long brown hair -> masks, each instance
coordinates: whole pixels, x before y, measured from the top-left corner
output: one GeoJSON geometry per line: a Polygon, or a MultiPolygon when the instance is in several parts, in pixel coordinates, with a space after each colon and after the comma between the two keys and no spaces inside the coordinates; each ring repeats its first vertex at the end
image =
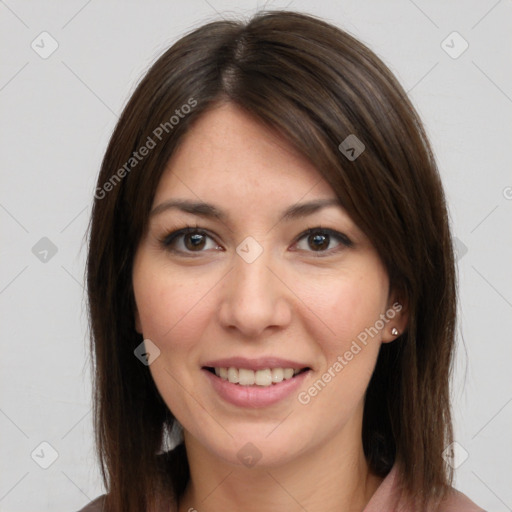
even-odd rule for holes
{"type": "Polygon", "coordinates": [[[97,451],[107,492],[106,509],[113,512],[147,511],[157,492],[172,491],[175,499],[182,494],[189,477],[185,448],[181,444],[170,457],[156,456],[175,420],[160,396],[148,369],[133,354],[143,337],[135,331],[131,263],[146,226],[156,188],[166,164],[185,133],[204,111],[220,100],[232,102],[284,136],[314,165],[337,194],[349,215],[371,240],[389,272],[391,288],[399,291],[410,316],[407,330],[393,343],[383,344],[366,395],[362,434],[364,450],[371,470],[383,478],[397,462],[405,491],[423,507],[428,501],[440,502],[452,484],[452,471],[442,458],[443,449],[453,441],[449,394],[456,311],[456,280],[451,237],[443,189],[434,158],[421,121],[403,89],[383,62],[367,47],[347,33],[313,16],[287,11],[258,12],[250,21],[219,21],[208,23],[181,38],[154,63],[131,96],[113,133],[101,166],[90,225],[87,280],[94,380],[94,413],[97,451]],[[351,160],[338,147],[351,133],[365,145],[364,153],[351,160]],[[142,158],[140,148],[151,146],[150,140],[155,144],[142,158]]]}

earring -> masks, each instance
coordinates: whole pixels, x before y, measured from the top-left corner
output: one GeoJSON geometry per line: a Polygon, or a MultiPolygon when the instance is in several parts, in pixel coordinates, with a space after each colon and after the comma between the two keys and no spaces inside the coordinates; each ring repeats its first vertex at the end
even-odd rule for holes
{"type": "Polygon", "coordinates": [[[395,327],[394,326],[391,330],[391,334],[394,336],[398,336],[399,334],[399,332],[397,328],[395,327]]]}

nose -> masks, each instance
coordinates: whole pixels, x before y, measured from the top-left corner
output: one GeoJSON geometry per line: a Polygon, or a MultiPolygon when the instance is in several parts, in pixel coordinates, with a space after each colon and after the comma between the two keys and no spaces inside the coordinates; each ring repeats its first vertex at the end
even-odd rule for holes
{"type": "Polygon", "coordinates": [[[255,260],[250,263],[236,253],[233,259],[234,268],[227,275],[223,283],[221,302],[219,312],[219,321],[224,328],[238,331],[238,336],[248,339],[255,339],[264,335],[266,331],[282,329],[290,323],[292,315],[292,300],[293,294],[288,287],[285,278],[276,266],[272,264],[269,251],[265,251],[255,260]]]}

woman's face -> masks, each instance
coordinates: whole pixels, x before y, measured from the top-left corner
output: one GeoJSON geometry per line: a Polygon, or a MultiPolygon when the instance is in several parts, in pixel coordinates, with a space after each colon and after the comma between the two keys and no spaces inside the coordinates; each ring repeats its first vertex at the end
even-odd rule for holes
{"type": "Polygon", "coordinates": [[[317,171],[286,142],[231,104],[224,104],[204,114],[187,135],[169,163],[156,192],[147,235],[141,240],[134,262],[133,281],[137,310],[136,327],[146,340],[149,353],[155,345],[161,352],[148,367],[162,398],[184,428],[186,441],[228,462],[249,464],[250,457],[259,464],[277,465],[344,439],[360,442],[364,394],[375,365],[381,343],[393,340],[392,327],[403,328],[403,319],[389,290],[388,274],[371,243],[339,205],[313,206],[320,201],[336,201],[335,193],[317,171]],[[188,207],[171,206],[172,201],[187,202],[188,207]],[[189,233],[177,233],[186,227],[193,228],[189,233]],[[189,208],[198,202],[206,205],[189,208]]]}

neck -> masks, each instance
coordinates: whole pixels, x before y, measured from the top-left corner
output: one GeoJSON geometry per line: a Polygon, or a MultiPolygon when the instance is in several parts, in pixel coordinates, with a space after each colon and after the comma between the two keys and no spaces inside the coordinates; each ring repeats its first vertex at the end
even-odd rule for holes
{"type": "Polygon", "coordinates": [[[328,442],[296,457],[290,463],[263,467],[256,466],[249,468],[228,463],[217,457],[189,436],[184,436],[190,468],[190,481],[179,505],[179,512],[212,512],[222,510],[228,512],[243,510],[247,512],[266,511],[313,512],[362,512],[382,480],[370,472],[364,455],[360,433],[346,425],[339,434],[328,442]]]}

